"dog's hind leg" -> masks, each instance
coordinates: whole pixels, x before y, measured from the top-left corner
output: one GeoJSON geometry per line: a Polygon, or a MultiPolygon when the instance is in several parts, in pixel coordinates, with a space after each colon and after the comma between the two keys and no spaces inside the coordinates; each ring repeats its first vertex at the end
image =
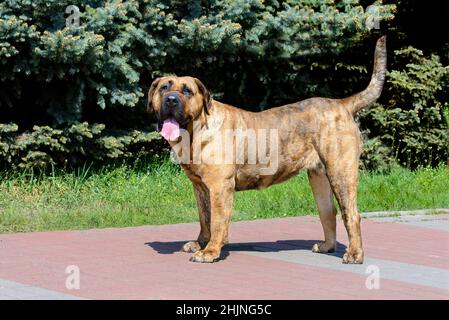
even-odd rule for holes
{"type": "Polygon", "coordinates": [[[346,228],[349,240],[349,245],[343,257],[343,263],[354,263],[358,264],[363,263],[364,253],[362,248],[361,225],[360,227],[361,218],[358,212],[356,203],[358,182],[358,158],[356,158],[357,152],[349,152],[334,161],[326,167],[326,172],[330,182],[332,189],[337,200],[342,213],[342,217],[346,228]],[[347,155],[352,153],[353,155],[348,157],[347,155]]]}
{"type": "Polygon", "coordinates": [[[308,169],[308,177],[318,209],[320,218],[324,233],[324,242],[314,244],[312,248],[312,252],[325,253],[336,251],[336,216],[337,212],[333,200],[333,193],[328,178],[324,172],[317,170],[312,170],[308,169]]]}
{"type": "Polygon", "coordinates": [[[193,183],[193,186],[198,209],[200,224],[200,232],[198,236],[197,241],[191,241],[184,244],[181,250],[185,252],[189,252],[194,253],[206,247],[210,239],[210,197],[208,189],[203,184],[193,183]]]}

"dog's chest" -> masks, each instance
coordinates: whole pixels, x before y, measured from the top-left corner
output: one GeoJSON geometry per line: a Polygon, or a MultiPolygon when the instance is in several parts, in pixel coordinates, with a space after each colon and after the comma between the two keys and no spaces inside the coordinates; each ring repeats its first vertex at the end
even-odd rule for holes
{"type": "Polygon", "coordinates": [[[260,173],[260,168],[256,167],[246,166],[237,170],[235,181],[235,190],[239,191],[255,189],[264,189],[274,184],[280,183],[289,179],[297,174],[300,168],[279,168],[273,174],[265,175],[260,173]]]}

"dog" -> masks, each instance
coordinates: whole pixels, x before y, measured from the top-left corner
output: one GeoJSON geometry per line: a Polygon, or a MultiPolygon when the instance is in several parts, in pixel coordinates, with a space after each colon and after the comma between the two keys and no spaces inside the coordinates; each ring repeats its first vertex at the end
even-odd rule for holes
{"type": "MultiPolygon", "coordinates": [[[[190,261],[210,263],[219,260],[223,245],[227,243],[233,202],[234,191],[264,188],[284,181],[294,176],[302,169],[307,169],[308,177],[317,206],[324,233],[324,241],[313,245],[312,252],[328,253],[336,250],[336,210],[333,199],[335,195],[349,239],[349,244],[342,259],[342,263],[363,264],[364,255],[361,232],[361,218],[357,209],[358,168],[361,151],[361,136],[353,116],[359,111],[369,106],[378,99],[382,91],[386,73],[386,37],[382,36],[376,43],[373,72],[370,83],[365,90],[344,99],[332,99],[316,97],[260,112],[249,112],[214,100],[203,83],[196,78],[169,76],[155,79],[149,88],[147,111],[156,115],[160,132],[174,149],[180,150],[179,145],[183,140],[188,148],[183,148],[181,166],[192,183],[199,213],[200,232],[196,240],[185,243],[180,251],[193,253],[190,261]],[[263,149],[258,142],[239,139],[235,136],[229,140],[227,145],[239,150],[224,155],[232,160],[227,162],[195,161],[202,156],[210,160],[219,158],[215,147],[225,132],[250,130],[259,132],[274,131],[274,143],[263,149]],[[266,155],[271,152],[274,156],[263,162],[257,158],[255,162],[250,148],[266,155]]],[[[269,140],[266,136],[258,139],[265,143],[269,140]]]]}

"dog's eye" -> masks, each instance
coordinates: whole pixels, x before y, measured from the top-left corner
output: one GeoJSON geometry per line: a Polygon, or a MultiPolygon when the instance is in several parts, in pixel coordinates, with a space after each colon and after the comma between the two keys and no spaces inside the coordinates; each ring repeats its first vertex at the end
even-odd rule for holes
{"type": "Polygon", "coordinates": [[[192,92],[188,87],[184,87],[186,88],[183,88],[183,94],[186,95],[191,95],[192,93],[192,92]]]}
{"type": "Polygon", "coordinates": [[[170,85],[171,84],[167,83],[165,84],[162,86],[161,86],[160,90],[161,92],[165,91],[169,89],[170,85]]]}

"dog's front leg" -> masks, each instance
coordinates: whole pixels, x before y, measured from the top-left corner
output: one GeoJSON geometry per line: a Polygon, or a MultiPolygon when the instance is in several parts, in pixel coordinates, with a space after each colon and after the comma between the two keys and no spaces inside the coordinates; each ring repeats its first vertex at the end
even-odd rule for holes
{"type": "Polygon", "coordinates": [[[198,251],[192,256],[190,260],[196,262],[206,262],[210,263],[219,259],[222,246],[228,242],[228,233],[232,210],[234,187],[234,183],[233,179],[218,179],[208,185],[210,197],[211,211],[210,231],[211,235],[210,239],[206,247],[202,250],[198,251]]]}
{"type": "Polygon", "coordinates": [[[193,187],[197,204],[199,216],[200,226],[200,232],[196,241],[190,241],[184,244],[181,251],[194,253],[200,250],[205,248],[208,243],[210,239],[210,202],[210,198],[209,191],[205,185],[201,183],[193,183],[193,187]]]}

